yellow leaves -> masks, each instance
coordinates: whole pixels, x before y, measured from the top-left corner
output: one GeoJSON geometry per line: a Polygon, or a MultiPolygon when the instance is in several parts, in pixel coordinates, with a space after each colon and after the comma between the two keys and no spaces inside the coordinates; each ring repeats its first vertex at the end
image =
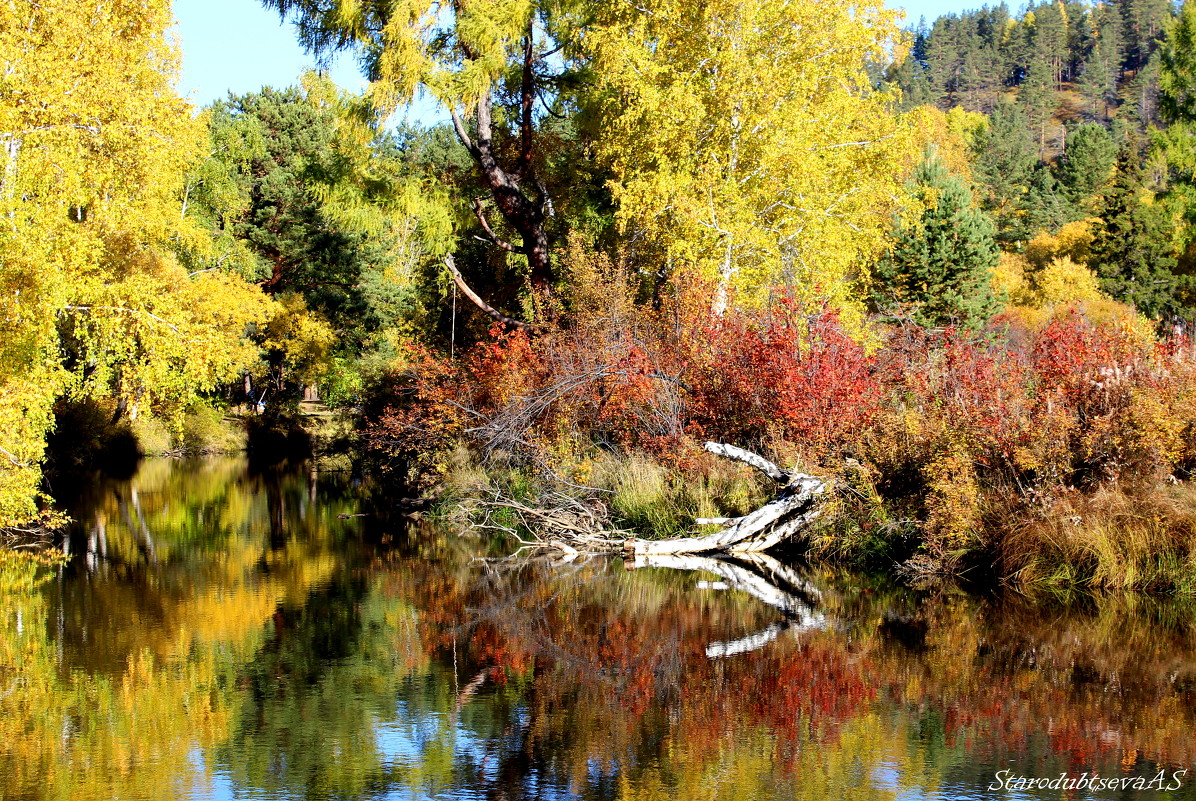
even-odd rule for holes
{"type": "Polygon", "coordinates": [[[1038,310],[1048,310],[1058,305],[1110,300],[1099,288],[1099,279],[1089,268],[1073,261],[1069,256],[1053,257],[1040,268],[1034,269],[1024,256],[1002,252],[998,268],[994,273],[994,288],[1005,292],[1011,305],[1038,310]]]}
{"type": "Polygon", "coordinates": [[[192,277],[171,257],[156,258],[116,279],[111,273],[78,282],[73,301],[64,311],[70,341],[89,352],[106,356],[76,370],[74,393],[99,397],[112,393],[145,404],[167,403],[171,412],[180,412],[193,392],[211,390],[257,360],[257,348],[245,337],[251,328],[263,324],[269,313],[269,301],[257,287],[236,276],[209,271],[192,277]]]}
{"type": "Polygon", "coordinates": [[[0,526],[29,517],[52,402],[67,389],[90,395],[117,394],[143,403],[174,402],[228,377],[236,366],[256,358],[242,339],[248,326],[265,318],[261,292],[238,279],[209,273],[189,277],[171,251],[207,246],[180,208],[187,168],[205,152],[206,136],[203,122],[192,117],[190,106],[172,90],[178,57],[165,32],[171,23],[169,0],[112,0],[100,4],[70,0],[0,3],[0,143],[0,220],[0,414],[4,447],[13,457],[0,460],[0,526]]]}
{"type": "MultiPolygon", "coordinates": [[[[135,197],[145,211],[171,195],[178,185],[162,178],[175,172],[193,157],[202,140],[202,130],[191,119],[188,105],[171,90],[177,58],[164,33],[170,22],[169,3],[158,0],[90,4],[72,0],[49,0],[41,3],[8,3],[0,13],[0,28],[8,32],[0,43],[0,60],[7,65],[5,82],[0,90],[0,131],[12,132],[21,142],[15,177],[23,192],[37,197],[35,208],[56,214],[56,203],[99,204],[115,211],[135,197]]],[[[19,192],[10,197],[19,203],[19,192]]]]}
{"type": "Polygon", "coordinates": [[[61,371],[43,364],[34,364],[22,375],[0,375],[0,528],[17,525],[33,519],[37,515],[36,496],[41,479],[40,464],[44,446],[43,437],[52,420],[50,410],[61,381],[61,371]]]}
{"type": "Polygon", "coordinates": [[[984,114],[969,112],[958,106],[953,107],[948,113],[935,106],[923,104],[903,114],[903,120],[911,130],[916,151],[911,150],[909,154],[912,158],[907,171],[911,172],[931,149],[948,169],[950,173],[966,179],[971,178],[971,148],[976,139],[987,129],[987,118],[984,114]]]}
{"type": "Polygon", "coordinates": [[[994,275],[994,288],[1005,292],[1011,307],[1009,314],[1034,328],[1043,326],[1053,317],[1057,309],[1079,304],[1102,319],[1119,314],[1113,307],[1119,307],[1134,317],[1132,310],[1111,300],[1101,289],[1098,277],[1085,265],[1093,239],[1092,219],[1067,223],[1055,235],[1042,231],[1028,243],[1023,254],[1002,253],[1000,264],[994,275]]]}
{"type": "Polygon", "coordinates": [[[992,285],[994,294],[999,297],[1003,296],[1009,299],[1010,303],[1018,303],[1022,293],[1027,291],[1028,287],[1026,275],[1027,267],[1024,257],[1019,254],[1001,252],[997,266],[993,271],[992,285]]]}
{"type": "Polygon", "coordinates": [[[726,0],[698,5],[678,0],[657,0],[634,12],[625,6],[602,8],[583,41],[605,100],[597,152],[617,176],[611,188],[619,204],[618,220],[627,233],[650,239],[672,264],[687,267],[715,280],[724,295],[734,287],[748,303],[765,297],[770,286],[784,283],[803,299],[828,299],[837,306],[851,306],[848,283],[867,257],[881,247],[891,211],[899,203],[901,165],[913,140],[888,109],[888,98],[870,91],[861,66],[865,57],[878,55],[898,36],[892,15],[878,3],[765,2],[761,0],[726,0]]]}
{"type": "Polygon", "coordinates": [[[1094,218],[1066,223],[1054,236],[1044,231],[1037,234],[1025,247],[1025,258],[1033,268],[1040,269],[1046,266],[1051,260],[1064,257],[1081,264],[1087,263],[1095,237],[1094,226],[1100,221],[1094,218]]]}
{"type": "Polygon", "coordinates": [[[1095,274],[1086,267],[1073,261],[1069,256],[1053,259],[1042,269],[1035,274],[1034,281],[1036,292],[1032,305],[1043,306],[1072,302],[1101,300],[1107,297],[1099,290],[1099,282],[1095,274]]]}
{"type": "MultiPolygon", "coordinates": [[[[531,28],[533,5],[529,0],[480,0],[456,5],[451,11],[440,3],[426,0],[398,0],[390,6],[378,44],[379,80],[371,84],[370,93],[375,102],[388,111],[413,100],[421,87],[425,87],[440,101],[448,106],[470,105],[486,94],[503,75],[512,59],[518,57],[524,37],[531,28]]],[[[345,30],[360,40],[374,38],[377,34],[345,25],[345,30]]],[[[346,6],[346,0],[340,0],[338,8],[346,6]]]]}
{"type": "Polygon", "coordinates": [[[966,448],[959,447],[950,449],[936,456],[923,470],[927,483],[928,494],[926,500],[928,514],[926,524],[928,542],[934,552],[940,553],[968,546],[981,530],[981,494],[972,457],[966,448]]]}
{"type": "Polygon", "coordinates": [[[264,347],[282,352],[287,367],[304,383],[313,383],[332,366],[331,355],[336,335],[327,323],[308,310],[301,295],[294,294],[285,297],[275,304],[270,318],[265,327],[264,347]]]}

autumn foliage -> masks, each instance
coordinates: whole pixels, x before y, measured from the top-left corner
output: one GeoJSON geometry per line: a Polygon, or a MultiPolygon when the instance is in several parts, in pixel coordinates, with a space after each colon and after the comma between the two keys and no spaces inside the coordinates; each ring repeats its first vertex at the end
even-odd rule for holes
{"type": "Polygon", "coordinates": [[[394,376],[405,392],[370,421],[367,434],[378,453],[434,472],[451,441],[469,439],[484,455],[501,454],[563,474],[599,452],[639,453],[683,471],[694,467],[698,443],[709,438],[754,447],[805,469],[835,475],[856,488],[840,510],[849,517],[873,517],[862,528],[869,537],[900,519],[915,527],[918,542],[937,558],[996,547],[1000,528],[1013,519],[1056,519],[1080,498],[1112,485],[1132,490],[1184,475],[1196,459],[1196,360],[1187,336],[1156,337],[1132,315],[1092,314],[1082,305],[1057,308],[1049,319],[1032,325],[1012,317],[995,319],[986,330],[927,329],[912,325],[850,331],[831,308],[807,308],[780,293],[764,310],[712,316],[700,291],[678,292],[652,306],[640,304],[600,264],[582,276],[562,322],[533,334],[494,327],[488,336],[454,361],[421,349],[394,376]]]}

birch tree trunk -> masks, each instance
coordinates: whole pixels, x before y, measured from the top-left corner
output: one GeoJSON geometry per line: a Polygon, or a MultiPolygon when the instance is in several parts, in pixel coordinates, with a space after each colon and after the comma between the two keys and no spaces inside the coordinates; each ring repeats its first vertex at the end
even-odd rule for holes
{"type": "Polygon", "coordinates": [[[700,524],[722,524],[725,528],[705,536],[655,540],[627,539],[623,551],[630,556],[682,554],[722,551],[737,553],[761,552],[791,538],[819,517],[817,502],[827,487],[826,482],[816,477],[784,470],[759,455],[731,445],[707,442],[704,448],[709,452],[747,464],[763,472],[782,486],[776,497],[757,510],[739,518],[696,520],[700,524]]]}

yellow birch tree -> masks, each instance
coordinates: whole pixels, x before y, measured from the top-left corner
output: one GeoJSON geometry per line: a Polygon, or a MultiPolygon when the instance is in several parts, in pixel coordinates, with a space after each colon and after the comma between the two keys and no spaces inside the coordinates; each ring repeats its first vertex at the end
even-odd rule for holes
{"type": "Polygon", "coordinates": [[[771,286],[785,285],[801,300],[824,300],[853,313],[861,311],[851,288],[863,265],[881,249],[894,211],[903,200],[902,186],[913,143],[907,129],[890,110],[891,98],[871,88],[864,69],[866,59],[883,59],[899,41],[895,15],[878,0],[649,0],[635,4],[603,4],[582,38],[600,93],[601,125],[595,148],[616,175],[612,186],[626,233],[653,242],[675,267],[687,266],[715,282],[713,311],[721,313],[733,292],[744,301],[761,298],[771,286]]]}
{"type": "Polygon", "coordinates": [[[33,517],[45,435],[52,423],[52,403],[66,393],[117,397],[124,406],[178,400],[224,379],[249,354],[241,337],[248,323],[263,318],[267,305],[258,289],[237,278],[213,272],[188,274],[172,253],[209,242],[185,221],[179,193],[187,165],[201,153],[204,130],[172,86],[178,56],[165,31],[171,22],[169,0],[39,0],[0,0],[0,526],[14,525],[33,517]]]}

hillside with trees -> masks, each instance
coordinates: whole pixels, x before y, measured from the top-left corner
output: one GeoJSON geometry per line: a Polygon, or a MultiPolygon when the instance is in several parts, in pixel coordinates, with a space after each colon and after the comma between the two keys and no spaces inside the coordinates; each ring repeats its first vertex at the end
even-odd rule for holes
{"type": "Polygon", "coordinates": [[[88,461],[76,452],[131,440],[144,454],[228,447],[230,427],[286,432],[303,398],[320,397],[352,430],[317,456],[354,455],[354,468],[487,516],[478,498],[514,500],[522,509],[569,505],[610,529],[663,537],[751,509],[767,489],[717,463],[700,447],[707,438],[735,444],[828,479],[827,513],[801,539],[815,554],[949,572],[984,563],[1006,576],[1154,587],[1196,586],[1196,513],[1169,489],[1196,468],[1196,361],[1188,328],[1196,314],[1196,4],[1156,0],[1039,4],[1014,15],[1004,5],[942,17],[907,32],[879,0],[649,0],[640,4],[471,1],[451,4],[267,0],[317,58],[351,53],[371,82],[362,96],[348,95],[314,72],[295,86],[233,96],[197,113],[176,95],[167,2],[121,2],[85,9],[75,0],[0,8],[0,143],[0,528],[51,528],[58,518],[43,469],[88,461]],[[391,114],[419,97],[433,98],[452,120],[443,126],[390,125],[391,114]]]}

